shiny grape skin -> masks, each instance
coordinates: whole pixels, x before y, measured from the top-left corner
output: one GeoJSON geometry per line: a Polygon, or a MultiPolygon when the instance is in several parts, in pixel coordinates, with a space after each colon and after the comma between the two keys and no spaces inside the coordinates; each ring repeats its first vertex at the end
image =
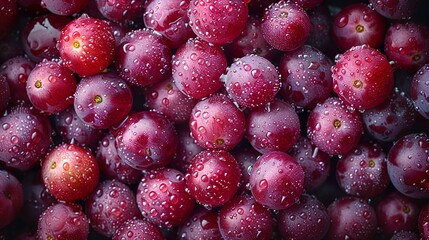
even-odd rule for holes
{"type": "Polygon", "coordinates": [[[18,56],[9,59],[4,62],[3,63],[0,70],[0,74],[5,76],[9,86],[10,90],[11,103],[15,104],[23,102],[30,102],[27,93],[26,84],[29,75],[35,66],[33,62],[27,58],[23,56],[18,56]]]}
{"type": "Polygon", "coordinates": [[[264,154],[259,158],[253,166],[250,174],[249,185],[251,191],[257,202],[268,208],[276,210],[286,209],[296,202],[304,190],[304,172],[302,168],[293,157],[283,152],[277,151],[273,151],[264,154]],[[273,169],[277,169],[277,171],[273,171],[273,169]]]}
{"type": "Polygon", "coordinates": [[[218,224],[218,215],[219,215],[218,211],[213,209],[209,210],[205,208],[200,206],[201,207],[196,207],[191,217],[183,225],[178,228],[177,235],[178,239],[185,240],[197,240],[201,239],[210,240],[218,240],[222,239],[218,224]]]}
{"type": "Polygon", "coordinates": [[[414,76],[411,83],[411,87],[410,94],[417,111],[424,117],[424,118],[429,119],[429,103],[427,97],[426,97],[429,92],[429,87],[427,83],[429,80],[429,64],[426,64],[417,71],[414,76]]]}
{"type": "Polygon", "coordinates": [[[163,240],[164,238],[161,231],[159,227],[145,220],[139,219],[133,219],[123,223],[122,225],[116,232],[112,239],[115,240],[139,240],[143,239],[158,240],[163,240]]]}

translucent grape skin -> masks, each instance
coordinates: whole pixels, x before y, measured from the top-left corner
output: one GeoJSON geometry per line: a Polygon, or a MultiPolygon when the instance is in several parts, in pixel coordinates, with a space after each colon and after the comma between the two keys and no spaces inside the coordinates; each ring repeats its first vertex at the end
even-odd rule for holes
{"type": "Polygon", "coordinates": [[[264,105],[273,100],[280,88],[280,84],[279,75],[275,67],[271,62],[264,58],[256,55],[248,55],[236,60],[230,67],[226,75],[225,84],[226,92],[227,90],[229,96],[243,108],[253,108],[264,105]]]}
{"type": "Polygon", "coordinates": [[[116,139],[116,143],[118,154],[127,164],[136,169],[141,170],[148,170],[165,166],[172,160],[177,148],[177,134],[173,125],[166,117],[156,112],[142,111],[131,114],[113,133],[116,139]]]}
{"type": "Polygon", "coordinates": [[[171,73],[171,62],[172,54],[163,37],[148,29],[139,29],[127,33],[117,48],[115,59],[115,66],[117,71],[121,77],[131,84],[143,87],[160,81],[171,73]],[[144,63],[146,64],[136,64],[136,62],[144,63]]]}
{"type": "Polygon", "coordinates": [[[140,182],[138,187],[136,196],[138,206],[143,216],[156,225],[167,227],[173,227],[181,225],[189,218],[193,211],[195,203],[194,198],[189,195],[187,191],[187,186],[185,181],[184,174],[174,169],[165,168],[158,170],[154,170],[147,172],[140,182]]]}
{"type": "Polygon", "coordinates": [[[311,31],[311,22],[306,12],[301,6],[291,2],[279,1],[279,2],[272,4],[266,9],[262,19],[262,32],[265,39],[273,48],[282,51],[291,51],[303,46],[311,31]]]}
{"type": "Polygon", "coordinates": [[[173,80],[178,89],[184,94],[193,98],[201,99],[217,92],[223,85],[220,79],[221,75],[224,74],[227,64],[226,57],[221,47],[216,45],[212,45],[205,41],[198,38],[192,38],[178,48],[173,58],[172,71],[173,80]]]}
{"type": "Polygon", "coordinates": [[[163,240],[164,238],[161,231],[158,227],[151,223],[145,220],[137,219],[133,219],[125,222],[116,232],[112,239],[115,240],[138,240],[142,239],[159,240],[163,240]]]}
{"type": "Polygon", "coordinates": [[[77,82],[72,72],[64,66],[56,62],[50,61],[45,61],[38,64],[30,73],[26,82],[27,88],[27,94],[31,103],[38,109],[49,114],[61,112],[73,104],[74,99],[73,96],[76,90],[77,82]]]}
{"type": "Polygon", "coordinates": [[[59,58],[60,54],[55,44],[58,40],[60,36],[61,29],[65,27],[71,20],[67,17],[52,14],[47,15],[39,16],[28,22],[23,30],[22,37],[23,47],[26,54],[31,60],[37,63],[42,61],[44,59],[51,60],[55,58],[59,58]]]}
{"type": "Polygon", "coordinates": [[[204,150],[197,154],[192,160],[185,175],[186,183],[190,193],[199,204],[210,207],[214,207],[222,205],[231,200],[239,187],[240,175],[240,171],[239,166],[235,158],[229,153],[223,150],[204,150]]]}
{"type": "Polygon", "coordinates": [[[141,171],[133,168],[127,164],[119,157],[115,144],[115,138],[111,132],[107,132],[98,142],[98,146],[96,152],[96,158],[101,172],[106,176],[111,179],[116,179],[124,183],[131,185],[138,183],[141,179],[143,175],[141,171]]]}
{"type": "Polygon", "coordinates": [[[240,239],[271,239],[274,224],[272,215],[269,209],[256,202],[252,195],[242,195],[234,198],[224,205],[222,207],[219,213],[218,221],[221,235],[225,239],[231,240],[240,239]]]}
{"type": "Polygon", "coordinates": [[[261,153],[266,153],[272,151],[286,151],[294,145],[298,139],[300,131],[300,125],[299,118],[293,106],[286,102],[278,99],[268,105],[267,107],[263,106],[258,107],[251,110],[247,117],[247,125],[246,136],[252,146],[261,153]]]}
{"type": "Polygon", "coordinates": [[[42,162],[41,175],[42,173],[42,180],[50,193],[60,200],[72,202],[86,197],[90,195],[97,185],[99,180],[100,174],[96,159],[89,150],[75,145],[67,144],[61,144],[49,152],[42,162]]]}
{"type": "Polygon", "coordinates": [[[133,98],[131,90],[126,82],[116,74],[112,73],[102,73],[83,78],[77,86],[74,96],[74,108],[77,115],[82,121],[97,129],[107,129],[123,121],[130,111],[133,103],[133,98]]]}
{"type": "Polygon", "coordinates": [[[378,203],[376,207],[378,222],[380,228],[385,236],[389,237],[393,236],[395,232],[406,231],[417,231],[418,221],[419,214],[421,209],[421,205],[418,200],[408,197],[396,191],[394,191],[382,197],[378,203]]]}
{"type": "Polygon", "coordinates": [[[245,26],[248,15],[248,11],[247,4],[242,0],[229,0],[211,1],[206,3],[202,0],[195,0],[190,3],[188,10],[189,25],[197,36],[206,41],[216,45],[221,45],[231,41],[241,33],[245,26]]]}
{"type": "Polygon", "coordinates": [[[177,231],[177,235],[178,239],[187,240],[197,240],[201,239],[210,240],[217,240],[222,239],[218,224],[218,218],[219,212],[213,209],[211,210],[201,207],[196,207],[192,215],[177,231]]]}
{"type": "Polygon", "coordinates": [[[87,239],[89,234],[89,224],[87,216],[83,212],[80,206],[76,204],[72,203],[63,203],[61,202],[51,206],[42,213],[39,219],[39,221],[37,233],[38,239],[53,239],[64,240],[68,239],[83,240],[87,239]]]}
{"type": "Polygon", "coordinates": [[[326,236],[327,239],[337,240],[349,238],[352,239],[375,239],[377,228],[377,219],[375,211],[371,205],[359,198],[347,196],[336,200],[327,207],[331,222],[330,227],[326,236]]]}
{"type": "Polygon", "coordinates": [[[64,65],[74,72],[83,77],[99,73],[112,63],[115,55],[115,40],[112,29],[107,23],[99,19],[90,17],[86,15],[82,15],[82,16],[73,20],[62,29],[58,43],[58,49],[64,65]]]}
{"type": "Polygon", "coordinates": [[[330,224],[330,219],[326,207],[315,197],[304,193],[295,204],[286,209],[279,211],[276,216],[281,234],[286,239],[314,240],[319,239],[323,239],[328,231],[330,224]]]}
{"type": "Polygon", "coordinates": [[[246,123],[244,113],[237,108],[226,96],[222,94],[214,95],[198,102],[192,110],[189,122],[191,136],[198,142],[196,143],[206,149],[217,149],[230,150],[239,143],[244,135],[246,123]]]}
{"type": "Polygon", "coordinates": [[[349,110],[345,104],[339,99],[335,97],[330,97],[323,102],[317,105],[310,113],[307,123],[307,135],[313,144],[326,153],[335,155],[338,154],[344,154],[353,149],[358,144],[363,132],[363,125],[359,112],[349,110]]]}
{"type": "Polygon", "coordinates": [[[423,133],[412,133],[401,138],[397,141],[394,144],[390,149],[388,155],[387,168],[390,179],[392,183],[399,192],[409,197],[416,198],[427,198],[429,195],[428,182],[427,184],[428,177],[426,171],[429,166],[427,160],[429,157],[429,138],[423,133]]]}
{"type": "Polygon", "coordinates": [[[336,173],[337,180],[339,185],[347,194],[365,198],[371,198],[379,195],[388,187],[390,182],[387,171],[386,158],[388,158],[379,144],[368,142],[364,144],[359,144],[354,149],[342,156],[342,158],[337,162],[336,173]]]}
{"type": "Polygon", "coordinates": [[[296,161],[296,160],[286,153],[277,151],[273,151],[264,154],[258,158],[256,162],[253,166],[250,174],[249,185],[252,194],[257,202],[270,209],[277,210],[286,209],[296,202],[304,189],[304,172],[301,166],[296,161]],[[277,171],[273,171],[273,169],[277,169],[277,171]]]}
{"type": "Polygon", "coordinates": [[[280,92],[284,99],[306,109],[311,109],[315,107],[317,103],[322,102],[330,96],[333,88],[331,72],[332,61],[324,54],[319,50],[309,45],[305,45],[295,50],[284,54],[279,63],[279,71],[281,78],[282,86],[280,92]]]}
{"type": "Polygon", "coordinates": [[[2,217],[0,220],[0,230],[9,224],[18,216],[19,212],[23,206],[24,201],[23,187],[16,177],[8,171],[0,169],[0,210],[2,213],[2,217]]]}
{"type": "Polygon", "coordinates": [[[98,185],[85,201],[85,211],[89,219],[92,228],[103,235],[108,237],[112,237],[122,224],[126,221],[132,219],[138,218],[142,217],[138,208],[135,195],[131,189],[127,185],[116,180],[104,180],[98,184],[98,185]]]}
{"type": "Polygon", "coordinates": [[[5,163],[6,166],[13,169],[21,171],[26,171],[34,167],[42,159],[48,151],[51,143],[52,127],[47,117],[38,113],[34,108],[23,106],[18,106],[9,109],[8,113],[0,118],[0,163],[5,163]]]}

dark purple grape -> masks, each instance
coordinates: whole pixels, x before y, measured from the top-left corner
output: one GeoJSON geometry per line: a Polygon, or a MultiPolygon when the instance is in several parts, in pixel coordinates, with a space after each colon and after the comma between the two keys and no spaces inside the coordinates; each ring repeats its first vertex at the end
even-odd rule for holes
{"type": "Polygon", "coordinates": [[[137,205],[136,198],[132,190],[125,184],[115,180],[106,180],[99,183],[92,193],[85,202],[86,206],[85,211],[88,216],[92,228],[101,234],[111,238],[123,223],[128,220],[137,218],[141,216],[137,205]]]}
{"type": "Polygon", "coordinates": [[[121,40],[121,44],[117,48],[115,62],[116,68],[120,76],[133,85],[144,86],[158,82],[169,75],[171,70],[171,60],[172,56],[171,51],[162,37],[151,30],[144,29],[132,31],[127,33],[125,37],[121,40]]]}
{"type": "Polygon", "coordinates": [[[138,219],[134,219],[125,222],[116,232],[112,239],[115,240],[140,240],[144,239],[153,240],[163,240],[164,238],[160,229],[155,225],[144,220],[138,219]]]}
{"type": "Polygon", "coordinates": [[[330,223],[330,219],[326,207],[314,196],[303,194],[295,204],[284,210],[279,211],[277,218],[281,234],[286,239],[314,240],[319,239],[323,239],[329,229],[330,223]]]}
{"type": "Polygon", "coordinates": [[[417,200],[407,197],[396,191],[395,191],[388,194],[381,199],[378,203],[376,208],[379,227],[382,231],[385,236],[389,237],[393,236],[395,232],[406,231],[417,231],[418,218],[419,216],[421,206],[417,200]]]}
{"type": "Polygon", "coordinates": [[[2,16],[2,20],[0,23],[0,39],[4,38],[11,31],[12,31],[14,25],[18,19],[19,14],[18,9],[18,5],[16,0],[2,0],[1,2],[0,15],[2,16]]]}
{"type": "Polygon", "coordinates": [[[140,18],[143,11],[144,5],[145,0],[96,0],[96,5],[101,14],[108,19],[118,22],[125,23],[129,21],[134,21],[140,18]]]}
{"type": "Polygon", "coordinates": [[[297,141],[295,145],[288,151],[288,154],[294,158],[303,169],[305,174],[304,183],[304,188],[308,191],[312,191],[318,188],[325,182],[329,175],[330,171],[330,165],[331,159],[329,155],[320,150],[312,144],[308,138],[301,136],[297,141]]]}
{"type": "Polygon", "coordinates": [[[294,3],[282,1],[280,1],[269,6],[265,11],[262,21],[262,32],[265,39],[273,48],[283,51],[291,51],[303,46],[311,31],[311,22],[305,10],[300,6],[294,3]]]}
{"type": "Polygon", "coordinates": [[[299,106],[307,109],[311,109],[315,107],[317,103],[321,102],[328,98],[332,92],[332,81],[331,71],[332,61],[319,50],[309,45],[305,45],[300,48],[291,52],[285,53],[281,59],[279,65],[279,71],[281,75],[282,86],[280,92],[283,98],[299,106]]]}
{"type": "Polygon", "coordinates": [[[96,154],[96,158],[98,162],[101,172],[109,178],[118,180],[124,183],[129,184],[134,184],[141,180],[142,176],[142,172],[138,170],[133,168],[127,164],[119,157],[115,144],[115,137],[109,131],[98,143],[96,154]]]}
{"type": "Polygon", "coordinates": [[[190,134],[189,124],[185,124],[177,127],[178,139],[178,144],[177,151],[175,155],[173,160],[171,161],[170,166],[182,172],[182,173],[186,173],[188,168],[189,164],[195,155],[196,155],[204,149],[196,143],[196,141],[190,134]]]}
{"type": "Polygon", "coordinates": [[[218,220],[220,232],[223,238],[228,240],[251,239],[257,239],[266,240],[270,239],[273,231],[273,219],[270,210],[255,201],[255,199],[251,196],[237,196],[221,207],[219,214],[218,220]]]}
{"type": "Polygon", "coordinates": [[[61,30],[71,21],[69,18],[52,14],[46,14],[48,15],[39,16],[29,21],[23,30],[22,37],[22,41],[24,50],[27,55],[32,61],[36,62],[40,62],[44,59],[51,60],[60,56],[58,49],[56,48],[56,44],[60,36],[61,30]]]}
{"type": "Polygon", "coordinates": [[[202,239],[207,240],[221,240],[222,238],[219,228],[218,223],[218,212],[214,210],[209,210],[202,207],[197,207],[192,215],[187,221],[187,222],[180,226],[177,232],[177,239],[186,240],[198,240],[202,239]]]}
{"type": "Polygon", "coordinates": [[[244,191],[248,190],[246,187],[249,183],[250,176],[251,170],[254,164],[261,155],[258,151],[257,151],[251,146],[242,144],[232,150],[231,154],[234,156],[238,163],[241,171],[241,176],[240,187],[238,191],[238,193],[244,192],[244,191]]]}
{"type": "Polygon", "coordinates": [[[429,160],[429,138],[423,133],[418,134],[410,134],[403,137],[396,141],[389,151],[388,155],[387,168],[390,179],[392,183],[399,192],[409,197],[416,198],[425,198],[429,197],[429,177],[428,173],[429,165],[428,158],[429,160]]]}
{"type": "Polygon", "coordinates": [[[404,20],[409,18],[413,16],[416,11],[417,11],[419,6],[420,6],[422,1],[418,0],[409,1],[407,0],[394,0],[396,1],[388,0],[369,0],[373,8],[380,14],[387,18],[391,19],[400,20],[404,20]]]}
{"type": "Polygon", "coordinates": [[[159,113],[146,111],[142,111],[130,115],[117,130],[113,133],[116,139],[118,155],[129,165],[134,168],[140,170],[147,170],[162,167],[168,164],[173,158],[177,148],[177,134],[174,127],[168,119],[159,113]]]}
{"type": "Polygon", "coordinates": [[[5,75],[10,89],[11,99],[11,103],[15,105],[20,102],[29,102],[28,95],[27,97],[26,83],[29,75],[35,66],[33,62],[26,58],[21,56],[19,56],[9,59],[2,64],[0,71],[0,75],[5,75]]]}
{"type": "Polygon", "coordinates": [[[102,73],[83,78],[78,85],[74,97],[74,108],[77,115],[80,119],[94,128],[101,129],[107,129],[123,121],[130,111],[132,106],[133,100],[132,92],[125,81],[117,75],[112,73],[102,73]]]}
{"type": "Polygon", "coordinates": [[[176,0],[172,1],[154,0],[150,0],[145,2],[145,10],[143,16],[144,22],[147,27],[154,30],[158,32],[166,38],[170,46],[174,48],[178,47],[187,41],[187,39],[194,37],[194,33],[189,25],[189,19],[187,14],[187,10],[191,1],[189,0],[176,0]]]}
{"type": "Polygon", "coordinates": [[[69,239],[80,240],[84,240],[88,238],[89,232],[89,224],[87,216],[82,212],[80,205],[75,204],[71,203],[58,203],[52,206],[51,206],[42,213],[39,219],[39,221],[37,233],[38,239],[45,239],[49,240],[53,239],[57,240],[65,240],[69,239]]]}
{"type": "Polygon", "coordinates": [[[252,109],[247,118],[247,128],[246,132],[247,138],[252,146],[261,153],[266,153],[272,151],[286,151],[294,145],[298,139],[300,130],[300,125],[299,118],[293,106],[290,104],[281,100],[275,100],[266,106],[262,106],[252,109]]]}
{"type": "Polygon", "coordinates": [[[0,169],[0,212],[2,213],[2,217],[0,219],[0,230],[9,224],[17,217],[23,206],[24,200],[23,187],[16,177],[7,171],[0,169]]]}
{"type": "Polygon", "coordinates": [[[191,114],[192,109],[198,101],[197,99],[189,97],[182,93],[174,83],[172,78],[166,78],[166,79],[152,85],[146,88],[145,95],[146,103],[149,109],[155,110],[163,114],[175,124],[180,124],[188,122],[191,114]]]}
{"type": "Polygon", "coordinates": [[[49,114],[61,112],[73,104],[74,99],[73,96],[75,92],[77,84],[76,79],[71,71],[64,66],[56,62],[50,61],[45,61],[38,64],[31,72],[26,83],[27,87],[27,94],[31,103],[38,109],[49,114]]]}
{"type": "Polygon", "coordinates": [[[427,96],[428,96],[429,92],[429,64],[426,64],[417,71],[414,76],[412,80],[410,94],[417,111],[421,114],[424,118],[429,119],[429,100],[427,96]]]}
{"type": "Polygon", "coordinates": [[[390,182],[387,171],[386,160],[386,155],[378,144],[374,143],[362,143],[364,144],[359,144],[352,150],[340,158],[336,167],[336,176],[339,185],[347,194],[365,198],[371,198],[380,195],[388,186],[390,182]]]}
{"type": "Polygon", "coordinates": [[[221,94],[217,95],[214,95],[198,102],[194,107],[190,116],[189,125],[192,137],[197,140],[197,144],[206,149],[217,149],[230,150],[240,142],[244,135],[246,123],[244,113],[237,108],[225,95],[221,94]]]}
{"type": "Polygon", "coordinates": [[[2,114],[5,109],[6,109],[11,98],[11,94],[8,82],[5,76],[1,75],[0,76],[0,114],[2,114]]]}
{"type": "Polygon", "coordinates": [[[344,154],[353,149],[358,143],[361,137],[363,130],[362,121],[359,112],[354,110],[350,110],[341,100],[335,97],[332,97],[319,104],[311,111],[307,121],[307,136],[316,147],[329,154],[344,154]]]}
{"type": "Polygon", "coordinates": [[[226,76],[225,85],[226,90],[231,98],[241,106],[247,108],[245,107],[253,108],[264,105],[272,101],[275,97],[280,87],[279,75],[275,67],[271,62],[264,58],[256,55],[248,55],[236,60],[229,68],[226,76]]]}
{"type": "Polygon", "coordinates": [[[419,214],[418,221],[418,227],[420,234],[420,235],[422,238],[423,239],[428,239],[429,237],[429,203],[426,203],[422,208],[419,214]]]}
{"type": "Polygon", "coordinates": [[[365,129],[374,139],[385,142],[396,140],[410,132],[416,121],[417,115],[411,100],[402,93],[394,92],[385,102],[375,108],[369,109],[362,113],[362,117],[365,129]]]}
{"type": "Polygon", "coordinates": [[[331,221],[330,228],[325,238],[335,240],[354,239],[375,239],[377,228],[377,219],[375,211],[372,206],[362,199],[354,197],[347,196],[336,200],[328,206],[328,211],[331,221]]]}
{"type": "Polygon", "coordinates": [[[9,167],[22,171],[28,170],[38,164],[48,151],[51,143],[51,139],[52,129],[49,121],[47,117],[37,113],[33,108],[22,106],[17,106],[8,111],[7,115],[0,117],[0,162],[4,162],[9,167]]]}
{"type": "Polygon", "coordinates": [[[418,235],[414,232],[408,231],[399,231],[394,234],[390,240],[418,240],[420,239],[418,235]]]}
{"type": "Polygon", "coordinates": [[[231,200],[239,187],[240,175],[240,171],[239,166],[235,158],[229,153],[223,150],[204,150],[197,154],[192,160],[188,168],[188,170],[185,176],[187,185],[190,193],[198,203],[207,207],[214,207],[222,205],[231,200]]]}
{"type": "Polygon", "coordinates": [[[227,66],[227,61],[224,53],[221,47],[216,45],[212,45],[205,41],[197,38],[190,39],[177,50],[173,58],[172,71],[173,80],[178,89],[183,93],[193,98],[201,99],[217,92],[223,85],[220,78],[225,71],[227,66]]]}
{"type": "Polygon", "coordinates": [[[271,209],[279,210],[288,208],[296,202],[304,190],[304,172],[302,168],[293,157],[283,152],[273,151],[264,154],[258,158],[256,162],[253,166],[250,175],[249,183],[251,192],[257,202],[271,209]]]}
{"type": "Polygon", "coordinates": [[[194,0],[190,4],[188,10],[189,24],[190,26],[197,36],[206,41],[216,45],[221,45],[229,42],[236,38],[241,33],[245,26],[247,20],[248,14],[247,2],[240,0],[220,0],[216,1],[194,0]]]}
{"type": "Polygon", "coordinates": [[[335,46],[333,47],[331,43],[332,30],[331,17],[328,7],[325,5],[321,5],[317,7],[307,11],[312,27],[309,36],[306,41],[306,44],[314,47],[326,53],[330,50],[337,47],[335,46]]]}
{"type": "Polygon", "coordinates": [[[164,168],[164,169],[149,171],[142,179],[138,187],[136,196],[138,206],[143,216],[155,224],[161,226],[167,227],[180,226],[191,216],[195,205],[195,200],[187,193],[187,185],[185,181],[184,174],[174,169],[164,168]]]}
{"type": "Polygon", "coordinates": [[[54,118],[54,125],[56,132],[60,138],[62,142],[70,143],[72,144],[91,147],[95,147],[103,134],[103,130],[94,128],[82,121],[77,115],[75,111],[73,106],[71,106],[65,110],[61,112],[56,114],[54,118]]]}

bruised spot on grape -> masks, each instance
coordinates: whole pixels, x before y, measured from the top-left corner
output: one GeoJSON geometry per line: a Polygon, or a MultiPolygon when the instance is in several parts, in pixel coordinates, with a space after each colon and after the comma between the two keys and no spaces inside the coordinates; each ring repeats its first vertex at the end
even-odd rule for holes
{"type": "Polygon", "coordinates": [[[220,138],[218,140],[217,138],[215,142],[217,145],[221,145],[224,144],[224,140],[220,138]]]}
{"type": "Polygon", "coordinates": [[[371,166],[371,168],[375,167],[375,162],[372,160],[370,160],[368,164],[370,168],[371,166]]]}
{"type": "Polygon", "coordinates": [[[416,54],[412,56],[412,60],[415,62],[419,61],[421,59],[421,55],[420,54],[416,54]]]}
{"type": "Polygon", "coordinates": [[[281,14],[280,12],[280,17],[284,18],[288,17],[288,13],[286,12],[282,12],[281,14]]]}
{"type": "Polygon", "coordinates": [[[360,33],[364,31],[364,26],[363,26],[359,24],[360,25],[355,26],[357,27],[355,28],[358,33],[360,33]]]}
{"type": "Polygon", "coordinates": [[[76,42],[73,42],[73,47],[75,48],[79,48],[80,47],[80,43],[78,41],[74,41],[76,42]]]}
{"type": "Polygon", "coordinates": [[[94,102],[98,104],[102,102],[103,100],[101,96],[100,95],[96,95],[94,98],[94,102]]]}
{"type": "Polygon", "coordinates": [[[42,82],[39,80],[38,79],[35,83],[35,87],[37,88],[41,88],[42,86],[42,82]]]}
{"type": "Polygon", "coordinates": [[[353,87],[357,88],[358,89],[362,88],[363,84],[362,81],[358,80],[354,80],[353,83],[353,87]]]}
{"type": "Polygon", "coordinates": [[[341,127],[341,121],[337,119],[336,118],[333,122],[333,126],[337,129],[341,127]]]}
{"type": "Polygon", "coordinates": [[[55,169],[56,167],[56,162],[53,162],[50,167],[51,169],[55,169]]]}

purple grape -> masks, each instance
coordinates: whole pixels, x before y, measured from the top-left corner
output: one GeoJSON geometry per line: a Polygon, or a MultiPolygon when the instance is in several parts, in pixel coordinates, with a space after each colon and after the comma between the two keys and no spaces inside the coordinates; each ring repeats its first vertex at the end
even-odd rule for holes
{"type": "Polygon", "coordinates": [[[417,111],[421,114],[424,118],[429,119],[429,102],[427,97],[429,92],[429,88],[428,84],[429,78],[429,64],[426,64],[417,71],[412,80],[410,94],[417,111]]]}
{"type": "Polygon", "coordinates": [[[0,169],[0,211],[2,214],[0,221],[0,230],[12,222],[18,215],[23,205],[24,196],[23,191],[23,187],[16,177],[7,171],[0,169]]]}
{"type": "Polygon", "coordinates": [[[115,240],[139,240],[143,239],[158,240],[163,240],[164,238],[160,229],[155,225],[144,220],[138,219],[134,219],[125,222],[116,232],[112,239],[115,240]]]}
{"type": "Polygon", "coordinates": [[[218,212],[214,210],[209,210],[202,207],[197,207],[194,211],[191,217],[187,221],[187,222],[178,228],[177,235],[178,239],[185,240],[197,240],[201,239],[210,240],[221,240],[222,238],[219,228],[218,223],[218,212]]]}
{"type": "Polygon", "coordinates": [[[33,62],[26,58],[21,56],[19,56],[9,59],[2,64],[0,71],[0,75],[4,75],[6,77],[10,90],[11,103],[16,104],[20,102],[29,102],[29,99],[27,95],[26,84],[29,75],[35,66],[33,62]]]}

